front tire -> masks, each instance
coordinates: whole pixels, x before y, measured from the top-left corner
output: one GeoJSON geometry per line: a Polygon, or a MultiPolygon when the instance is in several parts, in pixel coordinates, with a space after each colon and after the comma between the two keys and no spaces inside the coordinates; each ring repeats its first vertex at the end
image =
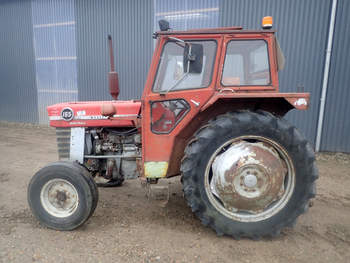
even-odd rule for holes
{"type": "Polygon", "coordinates": [[[34,175],[29,184],[27,197],[30,208],[35,217],[44,225],[55,230],[72,230],[77,228],[87,221],[95,209],[98,199],[98,195],[97,188],[91,176],[88,175],[84,168],[76,164],[68,162],[57,162],[48,165],[40,170],[34,175]]]}
{"type": "Polygon", "coordinates": [[[235,238],[246,237],[257,239],[266,236],[277,236],[284,227],[294,225],[297,217],[307,209],[309,199],[315,196],[315,181],[318,177],[314,153],[310,145],[297,129],[284,120],[263,111],[256,112],[240,111],[219,116],[197,131],[187,146],[181,168],[183,179],[184,194],[188,204],[204,225],[208,225],[214,229],[218,235],[228,235],[235,238]]]}

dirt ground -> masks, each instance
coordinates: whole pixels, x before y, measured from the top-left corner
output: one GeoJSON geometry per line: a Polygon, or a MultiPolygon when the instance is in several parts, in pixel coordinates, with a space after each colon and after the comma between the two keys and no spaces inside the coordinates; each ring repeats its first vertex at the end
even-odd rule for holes
{"type": "Polygon", "coordinates": [[[179,178],[163,180],[162,184],[168,184],[170,188],[170,201],[165,205],[158,201],[150,201],[145,196],[145,190],[137,180],[126,181],[123,187],[118,188],[100,189],[100,200],[95,213],[85,225],[77,230],[69,232],[61,232],[48,229],[40,225],[33,217],[27,205],[26,193],[29,180],[35,172],[48,163],[57,160],[55,133],[55,129],[24,124],[13,124],[0,122],[0,147],[1,151],[0,168],[0,262],[310,262],[350,262],[350,155],[342,154],[320,154],[317,158],[320,175],[318,182],[318,194],[308,213],[300,217],[295,229],[287,229],[277,238],[258,241],[244,239],[237,241],[227,237],[219,237],[210,229],[205,227],[194,217],[184,201],[179,178]]]}

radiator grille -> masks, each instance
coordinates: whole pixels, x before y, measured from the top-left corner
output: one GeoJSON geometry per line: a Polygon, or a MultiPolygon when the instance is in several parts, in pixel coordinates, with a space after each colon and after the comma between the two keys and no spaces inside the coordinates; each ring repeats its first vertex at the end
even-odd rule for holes
{"type": "Polygon", "coordinates": [[[70,156],[70,140],[71,132],[70,128],[56,128],[56,136],[57,141],[58,151],[59,160],[69,160],[70,156]]]}

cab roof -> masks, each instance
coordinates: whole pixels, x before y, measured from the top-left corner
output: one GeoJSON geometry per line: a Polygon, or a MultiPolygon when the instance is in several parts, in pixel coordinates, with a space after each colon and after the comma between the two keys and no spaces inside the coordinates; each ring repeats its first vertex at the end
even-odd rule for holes
{"type": "Polygon", "coordinates": [[[210,28],[194,29],[183,31],[170,31],[172,30],[166,31],[158,31],[154,33],[154,37],[156,37],[159,35],[183,35],[204,34],[223,34],[238,33],[242,34],[263,33],[274,33],[277,31],[273,30],[244,30],[242,27],[239,26],[235,27],[230,27],[210,28]]]}

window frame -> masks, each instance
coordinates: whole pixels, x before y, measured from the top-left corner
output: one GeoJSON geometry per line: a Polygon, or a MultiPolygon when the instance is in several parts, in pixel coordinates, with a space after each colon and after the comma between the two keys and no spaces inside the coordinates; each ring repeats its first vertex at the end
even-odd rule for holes
{"type": "Polygon", "coordinates": [[[150,125],[150,131],[155,134],[159,135],[170,134],[178,125],[192,109],[190,104],[186,99],[182,98],[176,98],[172,99],[159,100],[151,101],[150,104],[150,114],[151,118],[150,125]],[[175,100],[179,100],[184,101],[186,106],[187,106],[187,109],[184,115],[179,119],[178,120],[170,130],[166,132],[162,132],[154,131],[153,128],[152,118],[153,110],[153,104],[156,103],[169,101],[173,101],[175,100]]]}
{"type": "MultiPolygon", "coordinates": [[[[207,41],[215,42],[215,47],[211,72],[210,74],[210,78],[208,84],[205,86],[190,88],[179,89],[171,90],[168,92],[170,93],[178,91],[195,90],[204,89],[210,87],[213,81],[214,70],[215,64],[217,57],[218,47],[218,43],[217,39],[209,38],[207,39],[183,39],[184,41],[189,42],[209,42],[207,41]]],[[[163,56],[166,45],[170,42],[176,43],[176,41],[170,39],[166,41],[163,45],[161,53],[159,57],[156,73],[153,80],[151,92],[155,94],[160,94],[162,93],[161,89],[160,91],[155,91],[154,89],[161,63],[161,57],[163,56]]]]}
{"type": "Polygon", "coordinates": [[[269,48],[269,42],[265,39],[261,38],[257,39],[252,39],[249,38],[245,39],[232,39],[228,41],[227,41],[225,50],[224,59],[222,66],[222,70],[220,80],[220,85],[223,87],[237,87],[238,89],[242,87],[266,87],[266,89],[269,89],[269,87],[273,86],[273,81],[271,71],[270,53],[269,48]],[[222,83],[224,69],[227,56],[227,52],[228,46],[232,41],[264,41],[266,44],[267,55],[268,61],[269,78],[270,82],[268,84],[262,85],[251,85],[253,84],[247,85],[226,85],[222,83]]]}

